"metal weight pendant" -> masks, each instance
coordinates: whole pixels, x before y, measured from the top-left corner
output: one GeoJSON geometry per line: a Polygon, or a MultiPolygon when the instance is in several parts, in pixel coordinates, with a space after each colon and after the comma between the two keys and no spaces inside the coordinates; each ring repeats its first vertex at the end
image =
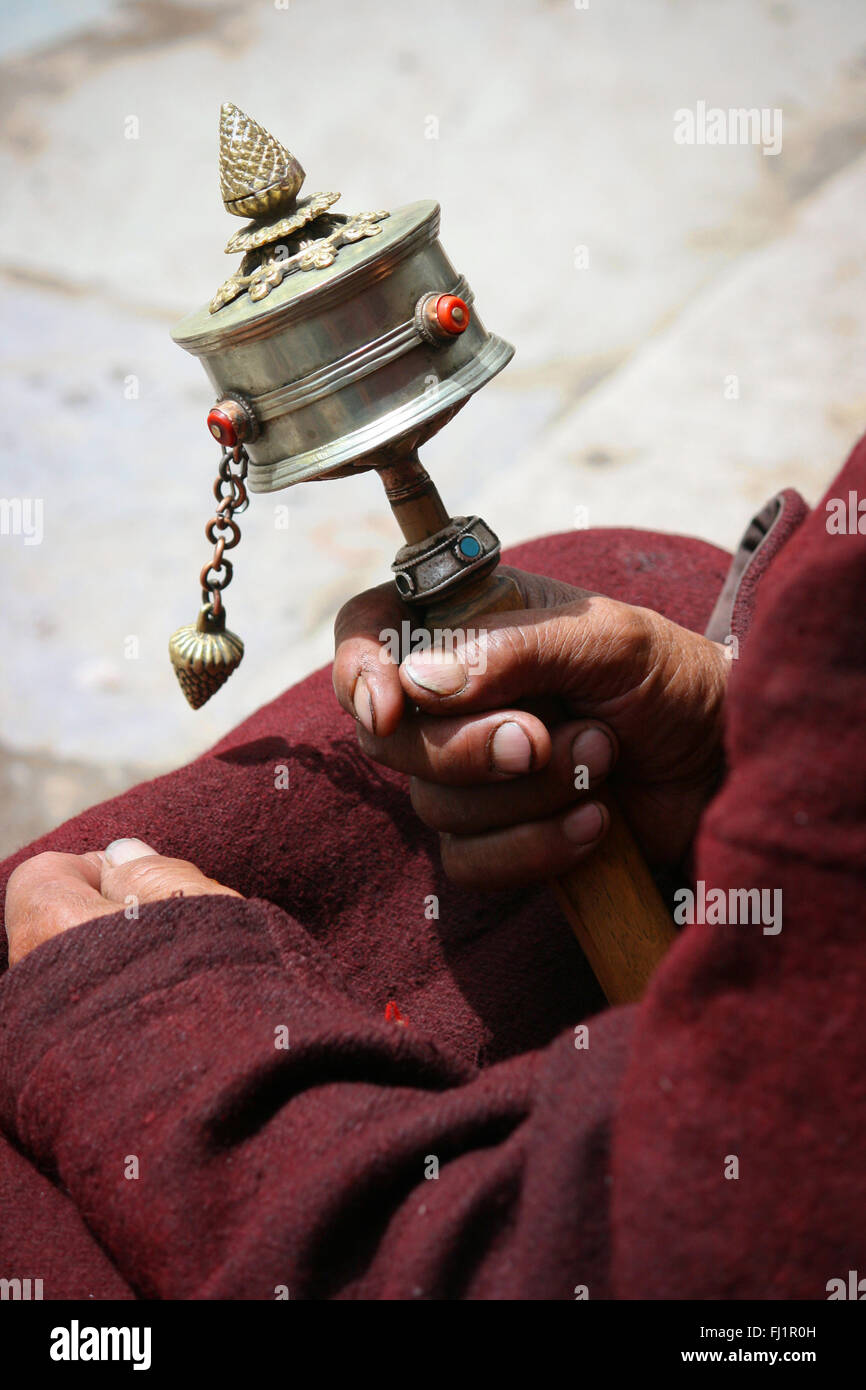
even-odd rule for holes
{"type": "Polygon", "coordinates": [[[225,612],[222,606],[216,615],[210,602],[202,606],[196,623],[180,627],[169,640],[170,658],[185,698],[193,709],[201,708],[225,682],[241,662],[244,650],[243,642],[237,635],[225,628],[225,612]]]}

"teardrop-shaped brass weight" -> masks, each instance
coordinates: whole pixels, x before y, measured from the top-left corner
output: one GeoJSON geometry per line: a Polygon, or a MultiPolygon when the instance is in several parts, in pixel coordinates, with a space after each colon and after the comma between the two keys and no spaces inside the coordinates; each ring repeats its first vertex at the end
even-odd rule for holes
{"type": "Polygon", "coordinates": [[[240,663],[244,652],[243,642],[237,635],[225,628],[225,610],[214,615],[211,603],[202,606],[196,623],[180,627],[169,640],[169,655],[182,690],[192,709],[201,708],[225,682],[240,663]]]}

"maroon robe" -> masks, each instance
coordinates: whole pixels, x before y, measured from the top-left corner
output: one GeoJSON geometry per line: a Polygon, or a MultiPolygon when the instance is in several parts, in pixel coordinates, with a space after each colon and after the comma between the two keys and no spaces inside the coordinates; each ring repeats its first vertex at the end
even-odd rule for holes
{"type": "MultiPolygon", "coordinates": [[[[809,515],[796,493],[783,493],[756,524],[721,596],[731,557],[702,542],[635,531],[576,532],[520,546],[510,562],[649,607],[699,631],[739,638],[727,709],[727,778],[704,818],[694,852],[694,875],[711,887],[782,889],[783,931],[769,936],[758,926],[688,925],[658,970],[642,1005],[607,1009],[548,888],[487,896],[454,888],[442,876],[435,837],[413,817],[404,779],[367,762],[322,670],[266,706],[192,764],[87,811],[6,861],[2,874],[41,849],[83,852],[128,835],[189,861],[247,896],[171,900],[86,923],[41,946],[0,980],[0,1278],[43,1278],[45,1298],[382,1298],[782,1298],[826,1299],[826,1281],[866,1267],[866,1041],[862,1014],[866,997],[866,535],[829,535],[823,504],[809,515]],[[278,766],[289,767],[289,788],[274,787],[278,766]],[[439,898],[438,920],[424,914],[428,894],[439,898]],[[409,1026],[384,1017],[392,999],[409,1026]]],[[[828,496],[866,491],[866,443],[861,443],[828,496]]]]}

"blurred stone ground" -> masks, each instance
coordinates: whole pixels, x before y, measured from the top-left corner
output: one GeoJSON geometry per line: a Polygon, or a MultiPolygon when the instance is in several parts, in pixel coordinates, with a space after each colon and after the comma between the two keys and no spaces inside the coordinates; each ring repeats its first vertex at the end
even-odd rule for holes
{"type": "Polygon", "coordinates": [[[311,0],[40,0],[28,6],[0,5],[0,272],[3,278],[1,498],[42,500],[42,543],[1,533],[0,850],[6,853],[87,804],[199,753],[235,723],[330,655],[332,615],[348,595],[385,577],[398,539],[375,476],[252,499],[227,607],[248,648],[242,670],[203,712],[186,709],[165,656],[167,634],[194,616],[217,453],[202,424],[212,394],[198,363],[171,344],[170,325],[212,294],[229,264],[220,253],[230,227],[217,193],[216,130],[220,102],[233,99],[281,137],[308,169],[307,188],[340,188],[347,211],[435,196],[443,205],[442,243],[472,284],[486,325],[517,344],[517,359],[426,448],[425,459],[453,511],[482,511],[507,542],[576,524],[653,526],[733,545],[754,507],[789,482],[814,502],[866,422],[866,268],[861,233],[866,194],[866,9],[860,1],[591,0],[585,10],[568,0],[333,0],[326,7],[311,0]],[[782,109],[783,149],[768,157],[756,146],[679,146],[673,139],[675,110],[707,106],[782,109]],[[289,502],[290,528],[276,530],[274,506],[289,502]]]}

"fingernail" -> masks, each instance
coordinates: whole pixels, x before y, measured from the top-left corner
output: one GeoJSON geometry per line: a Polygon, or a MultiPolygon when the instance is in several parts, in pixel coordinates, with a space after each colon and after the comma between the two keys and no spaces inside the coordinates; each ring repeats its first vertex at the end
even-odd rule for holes
{"type": "Polygon", "coordinates": [[[104,852],[109,864],[114,867],[130,862],[149,855],[154,855],[159,853],[144,842],[136,838],[122,838],[109,843],[104,852]]]}
{"type": "Polygon", "coordinates": [[[463,665],[451,652],[433,650],[413,654],[411,660],[404,661],[404,668],[414,683],[423,689],[435,694],[446,695],[456,694],[464,689],[467,683],[467,675],[463,665]]]}
{"type": "Polygon", "coordinates": [[[375,716],[372,698],[366,681],[363,675],[359,675],[356,681],[353,694],[353,704],[357,718],[368,732],[375,733],[375,716]]]}
{"type": "Polygon", "coordinates": [[[584,730],[575,737],[572,746],[572,757],[574,769],[585,767],[590,782],[604,775],[609,771],[614,759],[614,749],[610,740],[602,730],[595,726],[584,730]]]}
{"type": "Polygon", "coordinates": [[[490,749],[492,766],[497,771],[512,774],[524,773],[529,770],[532,758],[532,745],[526,733],[518,723],[511,721],[498,726],[493,736],[490,749]]]}
{"type": "Polygon", "coordinates": [[[565,837],[573,843],[583,845],[590,844],[599,837],[603,828],[604,820],[600,807],[593,801],[581,805],[570,812],[563,818],[562,829],[565,837]]]}

